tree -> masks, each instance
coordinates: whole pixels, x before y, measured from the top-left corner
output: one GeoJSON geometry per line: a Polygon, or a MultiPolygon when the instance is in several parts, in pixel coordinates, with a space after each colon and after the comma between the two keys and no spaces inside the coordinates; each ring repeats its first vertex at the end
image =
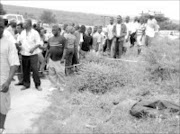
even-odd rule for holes
{"type": "Polygon", "coordinates": [[[3,7],[3,6],[0,2],[0,15],[2,15],[6,14],[6,12],[3,7]]]}
{"type": "Polygon", "coordinates": [[[47,11],[43,11],[42,16],[41,14],[40,18],[43,23],[49,23],[47,24],[55,23],[57,21],[56,18],[56,16],[52,13],[54,12],[49,11],[45,10],[47,11]]]}

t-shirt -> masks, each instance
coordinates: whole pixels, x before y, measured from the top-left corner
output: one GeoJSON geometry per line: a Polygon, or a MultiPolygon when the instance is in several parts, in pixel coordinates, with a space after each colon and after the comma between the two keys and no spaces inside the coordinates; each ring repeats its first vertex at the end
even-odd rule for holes
{"type": "Polygon", "coordinates": [[[97,41],[99,34],[98,32],[97,32],[93,34],[93,46],[95,47],[97,45],[97,41]]]}
{"type": "Polygon", "coordinates": [[[108,39],[110,40],[114,37],[113,33],[113,29],[114,25],[112,24],[113,25],[109,24],[107,27],[108,39]]]}
{"type": "Polygon", "coordinates": [[[92,36],[91,36],[84,34],[83,36],[83,40],[81,49],[84,51],[90,51],[90,47],[92,46],[93,41],[92,36]]]}
{"type": "Polygon", "coordinates": [[[143,24],[139,25],[139,26],[137,30],[137,34],[136,32],[137,36],[142,36],[144,31],[145,31],[145,26],[146,25],[143,24]]]}
{"type": "Polygon", "coordinates": [[[62,60],[61,59],[63,55],[63,52],[65,47],[66,41],[66,40],[63,36],[53,37],[55,36],[51,37],[48,41],[48,45],[50,56],[50,58],[54,61],[62,60]]]}
{"type": "Polygon", "coordinates": [[[70,47],[70,49],[75,47],[76,43],[76,36],[72,34],[68,33],[69,34],[65,34],[64,36],[66,39],[66,44],[65,48],[69,49],[70,47]]]}
{"type": "Polygon", "coordinates": [[[121,24],[116,24],[116,27],[117,37],[120,37],[121,33],[121,24]]]}

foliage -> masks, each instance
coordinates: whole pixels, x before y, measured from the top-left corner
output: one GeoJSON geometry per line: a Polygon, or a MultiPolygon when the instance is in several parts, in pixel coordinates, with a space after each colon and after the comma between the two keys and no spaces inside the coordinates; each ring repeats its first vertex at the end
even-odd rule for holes
{"type": "Polygon", "coordinates": [[[41,21],[45,23],[52,24],[50,23],[55,23],[57,21],[56,18],[56,17],[53,13],[53,12],[46,10],[45,12],[44,10],[40,17],[41,21]]]}

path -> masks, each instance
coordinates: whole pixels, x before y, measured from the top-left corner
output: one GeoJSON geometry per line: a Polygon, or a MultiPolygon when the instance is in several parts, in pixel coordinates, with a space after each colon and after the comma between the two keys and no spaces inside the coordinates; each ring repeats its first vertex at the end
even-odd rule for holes
{"type": "Polygon", "coordinates": [[[21,86],[14,86],[14,83],[17,83],[17,79],[16,81],[12,83],[11,98],[11,109],[8,114],[7,117],[6,123],[5,125],[7,133],[20,133],[18,134],[25,132],[26,129],[31,129],[31,126],[33,122],[33,119],[38,117],[40,112],[42,112],[48,105],[49,107],[49,102],[47,100],[48,95],[52,93],[47,89],[50,87],[50,82],[46,79],[45,79],[41,81],[42,83],[42,85],[43,91],[37,91],[34,86],[34,83],[31,79],[31,88],[27,90],[23,91],[20,90],[21,86]]]}

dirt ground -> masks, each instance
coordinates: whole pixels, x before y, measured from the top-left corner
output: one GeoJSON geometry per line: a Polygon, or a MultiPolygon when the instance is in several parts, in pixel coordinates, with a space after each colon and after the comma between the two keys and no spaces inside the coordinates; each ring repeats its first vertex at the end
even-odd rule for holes
{"type": "Polygon", "coordinates": [[[47,96],[51,94],[52,93],[48,90],[50,86],[50,82],[46,79],[41,80],[42,84],[43,91],[38,91],[35,89],[33,81],[31,79],[31,88],[27,90],[23,91],[20,90],[21,86],[14,86],[15,83],[17,83],[17,78],[16,81],[12,82],[11,97],[11,108],[7,116],[6,125],[5,123],[6,132],[9,133],[23,133],[26,129],[30,129],[31,126],[33,122],[33,119],[38,117],[40,112],[42,112],[45,108],[49,106],[49,102],[46,100],[47,96]]]}

